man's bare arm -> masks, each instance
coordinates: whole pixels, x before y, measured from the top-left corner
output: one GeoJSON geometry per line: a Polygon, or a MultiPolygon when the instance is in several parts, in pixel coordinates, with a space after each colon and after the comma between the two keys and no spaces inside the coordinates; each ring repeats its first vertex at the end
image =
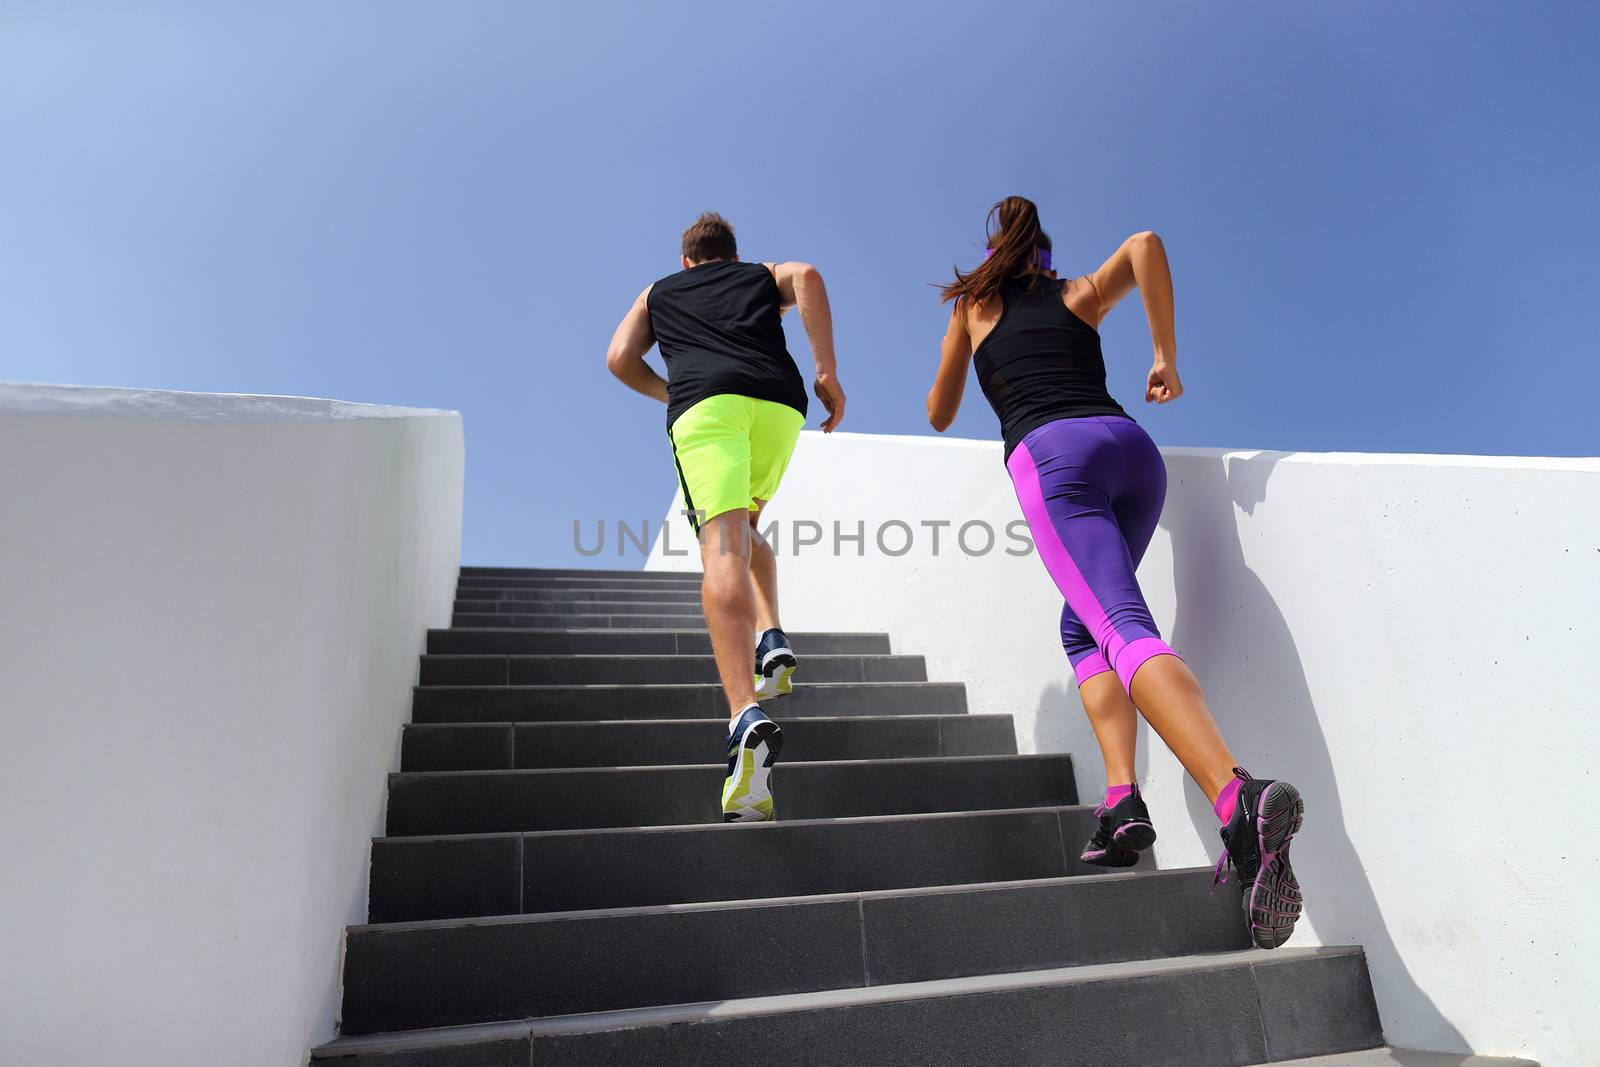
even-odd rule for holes
{"type": "Polygon", "coordinates": [[[830,304],[820,272],[810,264],[798,262],[768,264],[778,285],[782,307],[794,306],[798,308],[812,351],[815,368],[814,392],[830,414],[821,427],[824,432],[832,432],[842,420],[846,401],[844,392],[838,381],[830,304]]]}
{"type": "Polygon", "coordinates": [[[614,333],[607,354],[607,365],[612,374],[625,384],[636,391],[665,403],[667,399],[667,384],[643,358],[656,341],[650,324],[647,300],[650,289],[646,288],[639,296],[614,333]]]}

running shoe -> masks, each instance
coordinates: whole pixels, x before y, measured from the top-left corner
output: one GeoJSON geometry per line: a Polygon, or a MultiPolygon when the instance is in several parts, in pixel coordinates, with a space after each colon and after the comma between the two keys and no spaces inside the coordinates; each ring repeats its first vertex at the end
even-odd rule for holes
{"type": "Polygon", "coordinates": [[[1302,893],[1289,861],[1289,845],[1303,823],[1303,801],[1297,789],[1287,782],[1252,778],[1246,771],[1235,766],[1234,775],[1241,780],[1235,810],[1228,824],[1219,830],[1226,850],[1218,863],[1214,886],[1227,880],[1226,868],[1231,867],[1244,887],[1243,908],[1254,946],[1265,949],[1280,947],[1289,939],[1303,906],[1302,893]]]}
{"type": "Polygon", "coordinates": [[[768,821],[774,818],[774,802],[770,782],[772,767],[778,761],[784,738],[778,725],[766,717],[758,705],[751,705],[733,722],[728,739],[728,771],[721,797],[723,822],[751,822],[768,821]]]}
{"type": "Polygon", "coordinates": [[[1147,809],[1135,784],[1129,794],[1111,808],[1101,803],[1094,812],[1100,824],[1080,855],[1080,862],[1106,867],[1121,868],[1134,866],[1138,862],[1139,852],[1150,847],[1157,837],[1147,809]]]}
{"type": "Polygon", "coordinates": [[[796,658],[788,639],[781,629],[773,628],[763,633],[756,649],[754,678],[756,697],[761,698],[790,694],[793,690],[792,678],[797,666],[796,658]]]}

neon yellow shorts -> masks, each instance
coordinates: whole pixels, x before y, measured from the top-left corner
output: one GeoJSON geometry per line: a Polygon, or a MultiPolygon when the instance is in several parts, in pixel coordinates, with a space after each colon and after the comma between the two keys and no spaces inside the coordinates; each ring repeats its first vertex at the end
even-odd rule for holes
{"type": "Polygon", "coordinates": [[[701,523],[731,510],[757,511],[758,503],[772,499],[786,470],[805,418],[800,412],[786,404],[723,393],[703,399],[679,415],[668,431],[691,525],[698,532],[701,523]]]}

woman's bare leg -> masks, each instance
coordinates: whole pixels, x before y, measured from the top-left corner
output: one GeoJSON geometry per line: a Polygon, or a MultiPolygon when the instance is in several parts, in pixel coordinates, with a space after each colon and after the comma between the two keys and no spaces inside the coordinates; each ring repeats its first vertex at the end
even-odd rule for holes
{"type": "Polygon", "coordinates": [[[1130,689],[1132,702],[1212,802],[1233,777],[1234,758],[1209,711],[1200,684],[1186,664],[1175,655],[1159,655],[1146,660],[1133,676],[1130,689]]]}
{"type": "Polygon", "coordinates": [[[1108,786],[1132,783],[1134,778],[1137,731],[1137,712],[1114,672],[1102,671],[1081,683],[1079,689],[1080,698],[1101,750],[1108,786]]]}

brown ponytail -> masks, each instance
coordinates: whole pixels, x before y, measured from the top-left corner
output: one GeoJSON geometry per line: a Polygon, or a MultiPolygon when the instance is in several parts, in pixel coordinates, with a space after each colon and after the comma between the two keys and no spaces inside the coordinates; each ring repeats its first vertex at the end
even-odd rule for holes
{"type": "Polygon", "coordinates": [[[942,287],[942,302],[967,298],[980,302],[991,298],[1006,280],[1016,276],[1027,276],[1030,290],[1044,274],[1037,260],[1037,249],[1051,249],[1051,241],[1040,225],[1036,205],[1024,197],[1010,196],[994,205],[989,213],[986,228],[989,234],[987,244],[992,253],[980,266],[967,273],[954,269],[955,281],[942,287]]]}

